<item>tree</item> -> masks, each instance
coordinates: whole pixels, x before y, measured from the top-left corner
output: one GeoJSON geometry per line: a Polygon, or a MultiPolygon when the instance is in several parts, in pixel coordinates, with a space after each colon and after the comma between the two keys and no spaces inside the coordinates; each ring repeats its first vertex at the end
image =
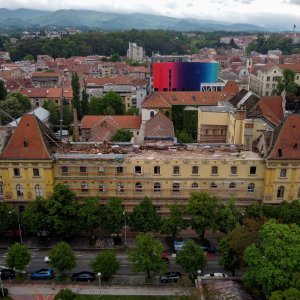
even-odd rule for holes
{"type": "Polygon", "coordinates": [[[92,262],[91,265],[92,268],[95,273],[101,272],[101,278],[105,281],[109,281],[114,274],[116,274],[119,269],[121,265],[119,260],[118,260],[114,251],[112,250],[104,250],[98,254],[92,262]]]}
{"type": "Polygon", "coordinates": [[[238,259],[236,254],[233,249],[232,249],[230,244],[231,240],[231,236],[226,235],[221,241],[220,240],[219,246],[221,253],[220,262],[219,260],[220,265],[222,265],[226,271],[230,271],[232,274],[232,276],[235,276],[235,271],[240,268],[240,262],[238,259]]]}
{"type": "Polygon", "coordinates": [[[181,131],[176,131],[177,142],[178,141],[180,143],[193,143],[194,141],[192,137],[189,133],[184,130],[179,130],[181,131]]]}
{"type": "Polygon", "coordinates": [[[46,207],[46,200],[40,197],[39,197],[34,201],[29,203],[28,205],[24,211],[21,215],[22,220],[22,224],[26,225],[26,227],[29,231],[37,233],[40,235],[44,230],[48,230],[49,226],[49,219],[48,217],[49,213],[46,207]]]}
{"type": "Polygon", "coordinates": [[[0,226],[0,232],[4,232],[10,228],[11,222],[11,218],[10,213],[9,215],[10,210],[6,203],[1,202],[0,205],[0,221],[1,219],[0,226]]]}
{"type": "Polygon", "coordinates": [[[23,245],[19,243],[14,243],[13,245],[9,247],[8,252],[7,258],[6,259],[6,263],[9,268],[12,268],[20,271],[24,271],[26,267],[29,263],[31,259],[31,256],[27,246],[23,245]]]}
{"type": "Polygon", "coordinates": [[[65,242],[61,242],[57,244],[50,250],[49,255],[49,265],[59,272],[64,273],[73,269],[76,265],[76,257],[74,252],[70,246],[70,245],[65,242]]]}
{"type": "Polygon", "coordinates": [[[112,91],[107,92],[102,98],[98,98],[92,97],[89,106],[89,113],[95,115],[124,115],[125,113],[125,105],[120,95],[112,91]]]}
{"type": "Polygon", "coordinates": [[[189,224],[188,223],[184,218],[185,210],[183,206],[176,203],[169,207],[170,211],[170,213],[169,217],[163,219],[162,222],[162,231],[168,234],[171,234],[173,243],[172,244],[173,246],[177,235],[178,235],[180,231],[187,228],[189,224]]]}
{"type": "Polygon", "coordinates": [[[55,295],[54,300],[75,300],[77,296],[76,293],[75,294],[72,290],[65,288],[67,289],[62,289],[55,295]]]}
{"type": "Polygon", "coordinates": [[[78,74],[75,72],[76,73],[72,73],[71,82],[72,89],[73,93],[73,97],[72,102],[73,108],[75,108],[77,112],[77,116],[80,120],[82,116],[81,111],[80,94],[80,84],[78,74]]]}
{"type": "MultiPolygon", "coordinates": [[[[26,96],[25,96],[18,92],[13,92],[8,95],[4,100],[0,102],[0,108],[10,115],[12,117],[16,119],[20,117],[25,113],[29,111],[32,108],[31,105],[30,99],[26,96]]],[[[3,117],[2,121],[5,125],[6,124],[12,121],[11,119],[4,116],[3,117]]]]}
{"type": "Polygon", "coordinates": [[[278,224],[273,219],[263,225],[259,233],[260,242],[257,244],[252,244],[245,250],[244,259],[248,266],[248,271],[244,274],[243,279],[247,287],[257,287],[261,289],[266,297],[270,296],[271,292],[278,290],[283,290],[289,288],[290,286],[295,272],[299,271],[300,267],[300,227],[295,224],[288,225],[286,224],[278,224]]]}
{"type": "Polygon", "coordinates": [[[137,236],[135,240],[137,245],[136,248],[130,249],[128,252],[128,260],[132,262],[133,264],[132,268],[133,272],[146,272],[149,280],[151,273],[163,273],[167,271],[167,266],[166,262],[162,259],[161,254],[163,252],[164,248],[161,242],[154,239],[150,233],[144,233],[137,236]]]}
{"type": "Polygon", "coordinates": [[[7,91],[4,83],[1,79],[0,82],[0,101],[4,100],[7,96],[7,91]]]}
{"type": "Polygon", "coordinates": [[[49,116],[49,121],[50,123],[52,128],[57,127],[60,123],[60,117],[56,107],[54,103],[55,102],[49,101],[45,101],[43,105],[43,108],[49,111],[50,115],[49,116]]]}
{"type": "Polygon", "coordinates": [[[283,72],[283,77],[279,77],[277,80],[278,82],[275,90],[274,90],[277,95],[281,95],[281,94],[284,90],[288,93],[296,94],[298,86],[295,82],[296,73],[293,71],[288,69],[284,69],[283,72]]]}
{"type": "Polygon", "coordinates": [[[204,255],[203,249],[192,240],[187,240],[189,241],[185,242],[183,246],[181,251],[177,253],[176,259],[176,263],[180,264],[186,272],[190,274],[191,275],[196,274],[197,270],[201,270],[205,267],[206,263],[206,259],[204,255]]]}
{"type": "Polygon", "coordinates": [[[122,200],[121,198],[111,198],[109,200],[105,206],[102,220],[101,225],[105,232],[110,234],[115,233],[119,233],[119,232],[123,226],[124,222],[124,217],[123,213],[122,200]]]}
{"type": "Polygon", "coordinates": [[[46,208],[49,213],[48,217],[49,221],[49,229],[54,233],[59,236],[67,237],[73,235],[79,231],[78,222],[78,217],[79,205],[75,197],[76,195],[65,186],[61,184],[59,184],[54,187],[54,191],[50,198],[46,202],[46,208]]]}
{"type": "Polygon", "coordinates": [[[133,137],[133,133],[127,129],[118,129],[114,135],[113,135],[111,140],[113,141],[122,142],[130,142],[132,137],[133,137]]]}
{"type": "Polygon", "coordinates": [[[82,116],[84,116],[88,114],[89,112],[89,95],[86,90],[86,87],[84,87],[84,89],[82,91],[81,100],[82,116]]]}
{"type": "Polygon", "coordinates": [[[217,217],[217,225],[220,231],[226,233],[234,229],[240,217],[240,215],[238,211],[235,206],[235,203],[233,199],[230,199],[226,205],[223,204],[219,204],[218,208],[217,217]]]}
{"type": "Polygon", "coordinates": [[[205,232],[207,229],[216,230],[218,229],[217,218],[217,213],[219,205],[217,198],[205,192],[192,192],[189,199],[188,208],[188,212],[192,219],[191,221],[193,229],[200,235],[203,240],[204,238],[205,232]]]}
{"type": "Polygon", "coordinates": [[[268,299],[271,300],[296,300],[300,299],[300,291],[297,289],[293,288],[289,288],[289,289],[282,291],[278,291],[272,292],[271,297],[268,299]]]}
{"type": "Polygon", "coordinates": [[[149,232],[156,231],[160,229],[161,219],[157,213],[155,208],[152,202],[149,198],[145,197],[133,210],[133,212],[130,217],[129,224],[131,230],[139,232],[145,232],[143,233],[149,232]]]}
{"type": "Polygon", "coordinates": [[[91,235],[92,230],[98,227],[101,223],[102,218],[103,214],[97,198],[86,198],[88,199],[84,199],[83,205],[80,206],[79,213],[79,219],[80,227],[79,225],[80,230],[88,232],[91,235]]]}
{"type": "Polygon", "coordinates": [[[126,115],[137,115],[138,117],[139,113],[139,109],[135,107],[131,107],[126,111],[126,115]]]}

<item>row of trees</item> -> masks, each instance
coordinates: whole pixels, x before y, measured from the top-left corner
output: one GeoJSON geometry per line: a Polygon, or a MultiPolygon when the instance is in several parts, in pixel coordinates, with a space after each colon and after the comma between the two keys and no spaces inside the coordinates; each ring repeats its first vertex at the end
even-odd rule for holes
{"type": "Polygon", "coordinates": [[[286,299],[284,298],[276,298],[279,294],[292,292],[288,289],[298,289],[298,291],[294,291],[298,296],[300,289],[300,255],[299,257],[300,249],[300,200],[295,200],[290,203],[282,202],[279,206],[257,205],[249,206],[244,213],[243,217],[239,223],[222,239],[219,246],[222,254],[220,262],[226,270],[231,271],[234,275],[236,270],[241,269],[246,271],[243,276],[243,280],[246,286],[257,294],[268,297],[274,292],[274,299],[286,299]]]}

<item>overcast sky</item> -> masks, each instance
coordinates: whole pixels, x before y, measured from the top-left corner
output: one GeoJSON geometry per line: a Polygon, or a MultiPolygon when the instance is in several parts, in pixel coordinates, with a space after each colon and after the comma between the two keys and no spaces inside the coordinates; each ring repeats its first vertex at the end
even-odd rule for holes
{"type": "Polygon", "coordinates": [[[0,7],[9,9],[26,8],[45,10],[72,9],[87,9],[103,11],[129,13],[133,12],[150,13],[183,18],[193,17],[191,18],[225,21],[233,23],[241,22],[244,23],[254,23],[258,25],[273,24],[284,24],[292,27],[295,23],[300,31],[300,0],[149,0],[60,0],[0,0],[0,7]]]}

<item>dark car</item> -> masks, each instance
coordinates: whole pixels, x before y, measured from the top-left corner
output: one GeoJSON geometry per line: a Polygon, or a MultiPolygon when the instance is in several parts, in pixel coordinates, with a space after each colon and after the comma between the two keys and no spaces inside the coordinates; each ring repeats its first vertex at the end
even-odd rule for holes
{"type": "Polygon", "coordinates": [[[177,282],[181,277],[181,273],[179,272],[169,272],[160,277],[160,282],[163,283],[177,282]]]}
{"type": "Polygon", "coordinates": [[[74,281],[89,281],[87,282],[95,281],[96,276],[95,273],[87,271],[81,271],[83,272],[75,273],[71,276],[71,280],[74,281]]]}
{"type": "Polygon", "coordinates": [[[54,271],[51,269],[41,269],[31,273],[31,279],[50,279],[54,278],[54,271]]]}
{"type": "Polygon", "coordinates": [[[2,280],[11,279],[15,278],[15,271],[12,269],[2,269],[1,271],[0,269],[1,274],[1,278],[2,280]]]}

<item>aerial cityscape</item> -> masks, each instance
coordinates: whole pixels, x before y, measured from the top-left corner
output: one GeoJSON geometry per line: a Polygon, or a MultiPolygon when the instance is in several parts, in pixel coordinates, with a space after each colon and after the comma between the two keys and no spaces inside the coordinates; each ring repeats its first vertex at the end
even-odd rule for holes
{"type": "Polygon", "coordinates": [[[0,300],[134,299],[273,300],[300,300],[300,34],[299,30],[300,1],[294,0],[240,0],[130,1],[32,1],[16,0],[1,4],[0,13],[0,300]]]}

